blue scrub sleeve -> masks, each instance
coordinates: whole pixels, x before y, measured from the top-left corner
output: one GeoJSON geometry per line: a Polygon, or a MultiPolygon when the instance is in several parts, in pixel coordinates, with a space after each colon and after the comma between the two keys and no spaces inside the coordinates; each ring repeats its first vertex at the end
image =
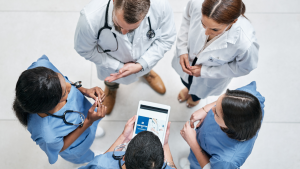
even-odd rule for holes
{"type": "Polygon", "coordinates": [[[211,169],[237,169],[240,168],[236,165],[230,162],[222,161],[217,158],[213,156],[213,157],[210,158],[211,169]]]}
{"type": "Polygon", "coordinates": [[[44,142],[39,144],[40,148],[47,154],[48,158],[50,164],[54,164],[58,159],[58,155],[64,144],[63,139],[63,137],[61,140],[55,143],[46,143],[44,142]]]}
{"type": "Polygon", "coordinates": [[[265,105],[264,104],[265,100],[265,96],[264,98],[260,93],[260,92],[257,91],[256,83],[257,82],[253,81],[251,83],[243,87],[237,89],[235,90],[239,90],[247,92],[255,96],[259,101],[261,106],[262,112],[263,118],[264,116],[264,109],[265,105]]]}

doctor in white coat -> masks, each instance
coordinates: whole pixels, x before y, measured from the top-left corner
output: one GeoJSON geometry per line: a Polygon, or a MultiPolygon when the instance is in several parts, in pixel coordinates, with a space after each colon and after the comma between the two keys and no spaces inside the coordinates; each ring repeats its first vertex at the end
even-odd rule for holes
{"type": "Polygon", "coordinates": [[[198,104],[200,100],[210,96],[221,94],[228,85],[233,77],[243,76],[248,74],[257,67],[259,46],[256,39],[254,29],[249,20],[244,15],[246,9],[244,3],[240,0],[190,0],[187,5],[184,13],[180,30],[178,35],[175,55],[172,62],[172,66],[180,76],[182,83],[187,87],[180,91],[178,98],[179,102],[187,101],[187,106],[192,107],[198,104]]]}
{"type": "Polygon", "coordinates": [[[136,81],[139,77],[143,76],[154,90],[163,95],[166,91],[163,81],[152,69],[157,63],[172,46],[176,39],[176,32],[174,19],[172,10],[167,0],[139,0],[93,0],[81,10],[75,34],[75,49],[82,57],[95,63],[97,68],[97,72],[99,80],[104,80],[106,85],[105,90],[106,97],[103,104],[107,106],[107,115],[111,112],[115,104],[116,90],[120,84],[130,84],[136,81]]]}

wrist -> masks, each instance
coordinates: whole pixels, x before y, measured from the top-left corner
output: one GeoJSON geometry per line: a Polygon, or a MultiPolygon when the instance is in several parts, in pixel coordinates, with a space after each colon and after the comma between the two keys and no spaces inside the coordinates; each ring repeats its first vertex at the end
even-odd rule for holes
{"type": "Polygon", "coordinates": [[[140,63],[136,62],[135,64],[138,70],[138,72],[142,70],[143,68],[143,67],[140,63]]]}
{"type": "Polygon", "coordinates": [[[84,120],[84,125],[85,123],[87,127],[90,127],[93,123],[93,121],[87,118],[84,120]]]}
{"type": "Polygon", "coordinates": [[[194,138],[187,141],[188,144],[191,148],[193,145],[197,145],[198,143],[197,139],[195,138],[197,137],[194,138]]]}
{"type": "Polygon", "coordinates": [[[125,133],[122,133],[119,138],[121,140],[122,144],[127,143],[131,140],[123,134],[125,133]]]}

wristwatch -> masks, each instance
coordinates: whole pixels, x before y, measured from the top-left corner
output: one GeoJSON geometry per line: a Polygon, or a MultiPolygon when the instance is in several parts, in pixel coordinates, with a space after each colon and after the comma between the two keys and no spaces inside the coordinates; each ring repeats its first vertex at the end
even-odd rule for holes
{"type": "Polygon", "coordinates": [[[78,88],[82,87],[82,82],[80,81],[78,81],[74,83],[71,83],[71,85],[76,86],[74,87],[78,88]]]}

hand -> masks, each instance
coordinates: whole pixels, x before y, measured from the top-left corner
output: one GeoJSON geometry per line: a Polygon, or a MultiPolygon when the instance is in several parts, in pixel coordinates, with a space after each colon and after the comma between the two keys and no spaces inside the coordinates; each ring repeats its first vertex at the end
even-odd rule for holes
{"type": "Polygon", "coordinates": [[[197,129],[201,124],[205,118],[207,114],[202,108],[198,110],[193,113],[190,118],[190,122],[191,128],[194,128],[194,123],[197,121],[199,121],[197,125],[196,126],[197,129]]]}
{"type": "Polygon", "coordinates": [[[105,81],[111,82],[121,78],[124,77],[125,77],[138,72],[144,68],[138,63],[133,63],[132,62],[124,64],[123,68],[120,69],[118,73],[110,74],[110,76],[106,78],[105,77],[105,81]]]}
{"type": "Polygon", "coordinates": [[[170,128],[171,122],[168,122],[166,133],[164,141],[164,145],[168,144],[168,141],[170,132],[170,128]]]}
{"type": "Polygon", "coordinates": [[[190,71],[191,71],[193,76],[197,77],[201,76],[201,71],[202,65],[194,65],[196,66],[191,66],[190,71]]]}
{"type": "Polygon", "coordinates": [[[104,102],[103,101],[105,97],[105,94],[103,90],[100,88],[96,86],[96,87],[90,89],[86,89],[84,93],[85,96],[92,98],[95,100],[97,99],[98,96],[100,102],[104,102]]]}
{"type": "Polygon", "coordinates": [[[182,130],[180,132],[181,135],[187,143],[191,146],[193,144],[197,143],[196,135],[196,131],[192,128],[191,127],[189,123],[189,121],[187,121],[184,126],[182,130]]]}
{"type": "Polygon", "coordinates": [[[95,102],[89,110],[87,115],[86,119],[85,119],[88,124],[92,125],[93,122],[98,120],[104,117],[105,117],[106,113],[107,107],[101,104],[99,99],[97,97],[95,101],[95,102]],[[94,111],[97,106],[97,112],[94,111]]]}
{"type": "Polygon", "coordinates": [[[136,115],[134,116],[130,119],[128,120],[126,124],[122,133],[122,134],[125,138],[125,142],[127,143],[128,142],[132,139],[133,132],[134,130],[134,125],[137,117],[136,115]]]}
{"type": "Polygon", "coordinates": [[[189,63],[189,58],[188,54],[184,54],[180,55],[180,64],[182,68],[183,72],[188,73],[186,74],[192,75],[192,72],[190,70],[191,67],[189,63]]]}

